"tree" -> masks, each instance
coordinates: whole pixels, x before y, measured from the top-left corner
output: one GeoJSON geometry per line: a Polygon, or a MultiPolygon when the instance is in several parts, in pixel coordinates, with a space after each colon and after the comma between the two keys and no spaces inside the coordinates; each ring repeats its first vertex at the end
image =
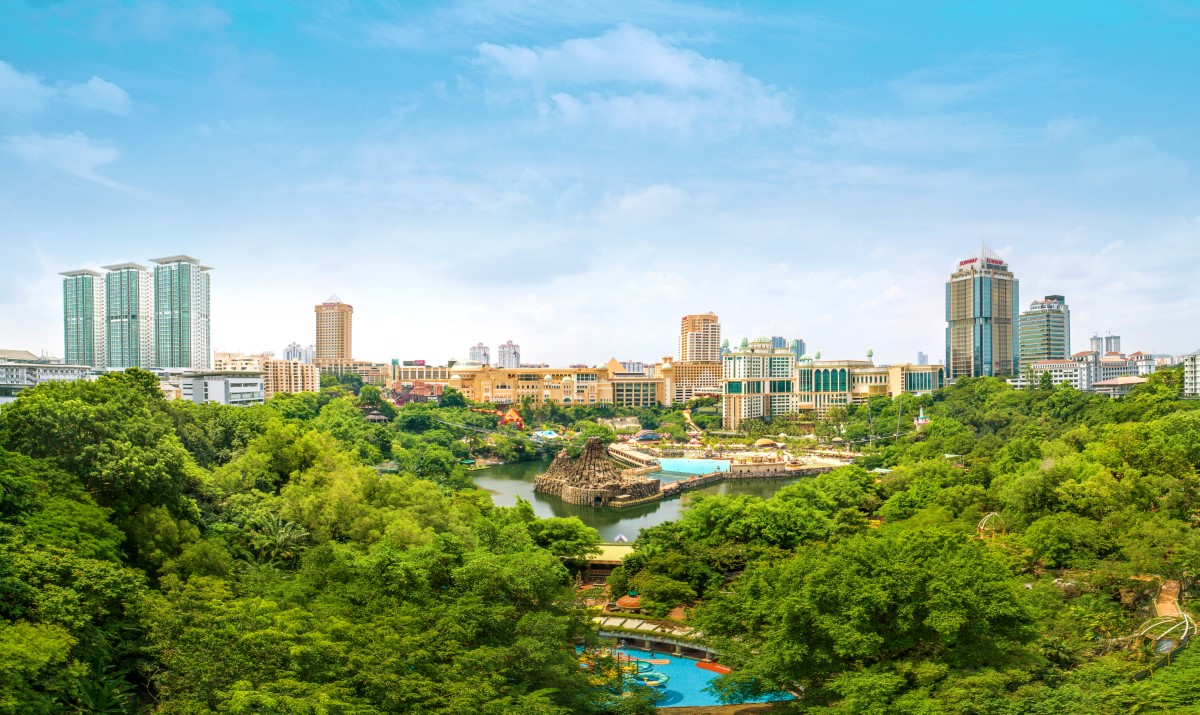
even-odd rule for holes
{"type": "Polygon", "coordinates": [[[459,391],[451,387],[446,387],[439,399],[439,406],[448,408],[455,407],[466,407],[467,404],[465,399],[459,391]]]}

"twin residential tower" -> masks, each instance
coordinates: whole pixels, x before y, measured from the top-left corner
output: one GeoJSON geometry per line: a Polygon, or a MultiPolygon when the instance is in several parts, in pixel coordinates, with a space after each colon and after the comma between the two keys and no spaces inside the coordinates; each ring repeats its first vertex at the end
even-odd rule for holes
{"type": "Polygon", "coordinates": [[[63,272],[65,363],[103,369],[121,369],[132,367],[167,369],[211,369],[210,307],[210,269],[191,256],[177,255],[152,260],[153,269],[137,263],[121,263],[103,267],[104,273],[87,269],[63,272]]]}

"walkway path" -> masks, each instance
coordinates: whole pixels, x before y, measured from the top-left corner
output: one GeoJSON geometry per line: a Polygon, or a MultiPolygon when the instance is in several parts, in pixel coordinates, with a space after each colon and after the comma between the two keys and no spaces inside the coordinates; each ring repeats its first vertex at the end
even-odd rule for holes
{"type": "Polygon", "coordinates": [[[1182,615],[1178,603],[1178,598],[1180,590],[1180,581],[1165,581],[1159,591],[1155,605],[1157,613],[1159,617],[1177,617],[1182,615]]]}

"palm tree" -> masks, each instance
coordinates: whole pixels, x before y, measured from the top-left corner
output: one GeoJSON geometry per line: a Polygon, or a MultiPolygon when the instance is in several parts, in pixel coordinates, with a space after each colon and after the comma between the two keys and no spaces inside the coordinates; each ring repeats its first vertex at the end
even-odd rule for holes
{"type": "Polygon", "coordinates": [[[285,521],[279,514],[269,514],[256,519],[250,528],[251,540],[251,548],[255,551],[260,563],[287,563],[295,559],[307,543],[310,535],[302,526],[290,521],[285,521]]]}

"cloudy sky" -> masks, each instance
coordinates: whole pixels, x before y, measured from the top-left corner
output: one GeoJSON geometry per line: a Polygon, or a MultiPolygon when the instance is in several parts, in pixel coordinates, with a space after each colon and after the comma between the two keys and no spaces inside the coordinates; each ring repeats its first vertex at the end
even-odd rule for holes
{"type": "Polygon", "coordinates": [[[531,0],[448,3],[248,0],[210,4],[150,0],[8,0],[0,9],[0,346],[63,354],[60,271],[187,252],[213,265],[213,340],[216,350],[270,351],[313,339],[313,304],[335,293],[354,305],[356,358],[465,358],[469,344],[518,341],[526,361],[597,363],[610,357],[650,360],[674,352],[680,314],[713,310],[731,339],[762,334],[804,338],[826,357],[860,357],[870,348],[885,362],[943,353],[944,282],[952,266],[986,240],[1018,273],[1023,304],[1050,292],[1067,295],[1077,350],[1094,331],[1120,333],[1127,351],[1178,352],[1200,348],[1200,5],[1185,0],[1057,3],[715,3],[531,0]]]}

